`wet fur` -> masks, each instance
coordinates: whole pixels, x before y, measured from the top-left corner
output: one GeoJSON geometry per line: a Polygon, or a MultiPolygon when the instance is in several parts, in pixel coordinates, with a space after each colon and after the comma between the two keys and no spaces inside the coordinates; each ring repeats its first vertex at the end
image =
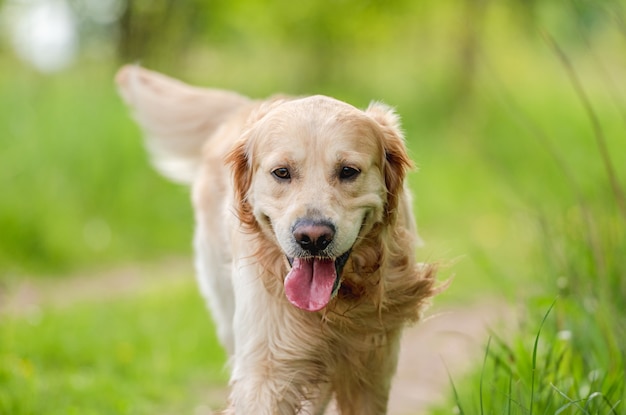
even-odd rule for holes
{"type": "Polygon", "coordinates": [[[375,130],[378,149],[377,161],[384,186],[384,206],[366,218],[367,232],[358,236],[344,270],[339,292],[321,312],[306,312],[291,305],[285,297],[283,281],[290,267],[270,227],[260,224],[250,200],[250,189],[254,182],[251,146],[255,125],[274,109],[291,100],[287,97],[278,97],[263,101],[255,101],[231,92],[190,87],[159,74],[136,67],[124,67],[117,76],[118,87],[146,135],[154,163],[166,176],[192,185],[197,226],[195,242],[199,283],[212,311],[221,341],[231,355],[231,391],[226,414],[322,414],[333,397],[341,414],[386,414],[389,389],[396,366],[401,332],[406,325],[417,321],[432,296],[436,294],[434,266],[415,262],[415,249],[418,239],[411,211],[410,196],[404,186],[405,175],[412,165],[407,155],[397,116],[386,106],[374,102],[358,119],[342,119],[343,124],[375,130]]]}

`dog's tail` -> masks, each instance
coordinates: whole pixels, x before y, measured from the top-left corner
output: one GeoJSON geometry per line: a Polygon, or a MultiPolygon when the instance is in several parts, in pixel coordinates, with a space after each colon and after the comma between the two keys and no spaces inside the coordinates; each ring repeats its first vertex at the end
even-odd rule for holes
{"type": "Polygon", "coordinates": [[[128,65],[119,70],[115,79],[121,96],[133,111],[136,120],[146,136],[146,145],[152,157],[153,164],[164,175],[173,180],[184,183],[191,183],[201,160],[203,144],[224,122],[237,111],[250,103],[250,99],[232,92],[214,89],[197,88],[155,72],[133,65],[128,65]]]}

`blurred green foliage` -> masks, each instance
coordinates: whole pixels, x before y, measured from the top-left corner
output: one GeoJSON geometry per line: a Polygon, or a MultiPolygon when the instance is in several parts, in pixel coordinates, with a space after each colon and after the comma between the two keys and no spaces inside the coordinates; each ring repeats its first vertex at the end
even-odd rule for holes
{"type": "Polygon", "coordinates": [[[0,181],[2,189],[0,200],[0,274],[4,277],[16,274],[48,274],[78,269],[100,263],[135,260],[161,253],[189,252],[191,232],[190,208],[186,203],[187,192],[158,179],[149,169],[140,140],[112,86],[112,70],[84,66],[47,78],[12,63],[0,69],[0,105],[2,116],[0,127],[0,181]],[[156,224],[167,224],[164,229],[156,224]]]}
{"type": "MultiPolygon", "coordinates": [[[[436,257],[464,255],[480,245],[509,236],[510,214],[524,216],[523,203],[536,203],[543,207],[575,203],[570,184],[549,151],[554,148],[569,164],[578,188],[593,199],[606,197],[606,179],[600,159],[588,156],[597,152],[589,122],[561,67],[540,33],[549,31],[575,60],[603,123],[614,165],[626,165],[626,152],[619,151],[624,112],[622,76],[625,55],[612,53],[624,46],[622,5],[620,1],[531,2],[507,1],[397,2],[338,0],[325,2],[191,1],[129,1],[117,20],[101,24],[81,13],[86,3],[82,0],[70,1],[80,20],[82,53],[73,68],[53,75],[40,75],[12,57],[5,42],[0,76],[2,119],[0,123],[0,179],[4,193],[0,201],[0,266],[3,275],[58,273],[95,264],[153,257],[167,252],[188,253],[192,225],[186,190],[166,183],[148,168],[137,130],[117,96],[111,80],[117,65],[134,61],[197,84],[230,88],[258,98],[275,93],[325,93],[363,107],[373,98],[396,106],[405,124],[409,146],[422,172],[411,178],[418,194],[418,216],[436,257]],[[455,242],[457,229],[475,239],[455,242]],[[540,170],[543,181],[539,187],[535,176],[540,170]]],[[[519,253],[519,249],[504,250],[503,257],[519,253]]]]}

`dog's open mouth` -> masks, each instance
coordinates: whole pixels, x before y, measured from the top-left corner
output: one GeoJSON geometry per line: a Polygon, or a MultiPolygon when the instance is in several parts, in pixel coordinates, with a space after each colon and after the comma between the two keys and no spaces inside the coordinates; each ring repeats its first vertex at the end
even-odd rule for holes
{"type": "Polygon", "coordinates": [[[332,298],[336,295],[340,285],[342,271],[351,252],[349,251],[336,258],[322,257],[288,258],[292,268],[286,277],[284,282],[285,292],[288,299],[293,305],[301,309],[312,312],[320,310],[326,306],[332,298]]]}

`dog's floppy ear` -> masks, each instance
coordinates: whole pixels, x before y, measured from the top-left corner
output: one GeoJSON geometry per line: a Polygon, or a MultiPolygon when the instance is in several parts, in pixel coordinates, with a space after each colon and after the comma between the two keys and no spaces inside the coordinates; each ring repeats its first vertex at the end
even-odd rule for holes
{"type": "Polygon", "coordinates": [[[193,180],[200,162],[203,144],[233,111],[248,103],[249,99],[233,92],[193,87],[158,73],[135,66],[129,65],[120,69],[115,77],[120,95],[132,110],[135,118],[146,136],[146,144],[154,165],[163,175],[175,181],[189,183],[193,180]]]}
{"type": "Polygon", "coordinates": [[[248,198],[248,194],[252,181],[253,174],[250,150],[249,130],[247,131],[239,141],[235,145],[226,158],[226,163],[231,165],[234,193],[234,199],[236,212],[238,217],[242,224],[252,229],[256,228],[256,221],[253,214],[253,210],[248,198]]]}
{"type": "Polygon", "coordinates": [[[258,128],[261,121],[271,110],[285,102],[288,98],[280,96],[276,96],[262,103],[250,114],[243,132],[241,136],[226,157],[226,164],[231,165],[234,192],[235,208],[238,216],[242,224],[252,229],[256,229],[258,225],[254,217],[253,208],[249,199],[249,190],[251,186],[253,177],[253,151],[255,138],[259,133],[258,128]]]}
{"type": "Polygon", "coordinates": [[[392,108],[378,102],[372,102],[366,111],[367,115],[377,122],[382,132],[382,137],[384,153],[383,167],[385,182],[387,190],[387,202],[385,210],[385,216],[388,221],[395,219],[399,197],[403,190],[404,179],[409,169],[413,168],[413,164],[407,153],[403,134],[401,130],[399,118],[392,108]]]}

